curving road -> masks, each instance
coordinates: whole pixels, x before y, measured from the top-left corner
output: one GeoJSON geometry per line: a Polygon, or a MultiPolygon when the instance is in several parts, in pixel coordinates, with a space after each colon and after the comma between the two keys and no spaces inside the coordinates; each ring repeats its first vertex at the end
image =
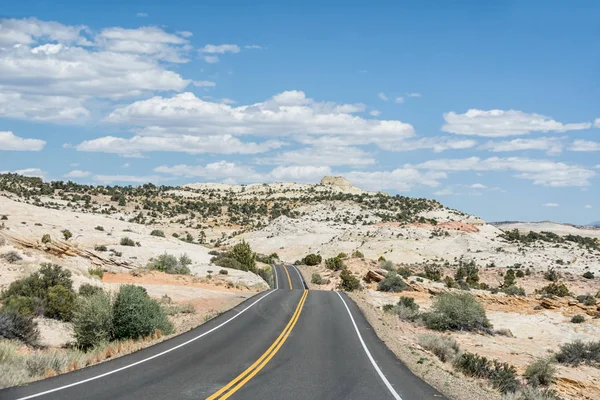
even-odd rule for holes
{"type": "Polygon", "coordinates": [[[0,399],[164,399],[302,399],[402,399],[444,399],[441,394],[411,373],[378,338],[354,303],[344,293],[306,290],[298,270],[293,266],[275,266],[277,289],[258,294],[231,310],[188,332],[138,352],[94,366],[23,386],[0,391],[0,399]]]}

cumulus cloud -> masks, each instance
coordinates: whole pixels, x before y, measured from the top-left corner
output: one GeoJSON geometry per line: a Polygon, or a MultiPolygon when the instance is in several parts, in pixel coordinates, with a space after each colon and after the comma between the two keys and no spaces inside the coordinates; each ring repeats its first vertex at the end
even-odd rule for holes
{"type": "Polygon", "coordinates": [[[428,137],[414,140],[392,141],[388,142],[384,141],[378,141],[378,146],[385,150],[398,152],[411,151],[425,149],[430,149],[436,153],[439,153],[448,150],[468,149],[476,146],[477,142],[469,139],[457,139],[446,137],[428,137]]]}
{"type": "Polygon", "coordinates": [[[263,49],[263,47],[259,45],[247,45],[245,46],[244,47],[244,48],[249,49],[263,49]]]}
{"type": "Polygon", "coordinates": [[[585,140],[581,140],[577,139],[579,140],[574,140],[572,144],[568,147],[570,151],[583,152],[587,152],[600,151],[600,142],[591,141],[585,140]]]}
{"type": "Polygon", "coordinates": [[[377,117],[381,115],[381,111],[374,109],[369,112],[370,115],[373,116],[377,117]]]}
{"type": "Polygon", "coordinates": [[[553,203],[549,202],[551,203],[545,203],[541,206],[548,207],[557,207],[560,205],[557,203],[553,203]]]}
{"type": "Polygon", "coordinates": [[[203,57],[204,61],[208,63],[216,63],[219,61],[219,57],[217,56],[212,55],[208,55],[203,57]]]}
{"type": "Polygon", "coordinates": [[[44,147],[46,143],[44,140],[36,139],[25,139],[17,136],[13,134],[13,132],[8,131],[0,132],[0,151],[41,151],[44,147]]]}
{"type": "Polygon", "coordinates": [[[216,54],[235,53],[239,53],[241,48],[237,45],[233,44],[226,44],[218,45],[208,44],[204,46],[205,47],[201,50],[203,53],[216,54]]]}
{"type": "Polygon", "coordinates": [[[485,185],[480,183],[476,183],[468,186],[471,188],[476,189],[485,189],[488,187],[485,185]]]}
{"type": "Polygon", "coordinates": [[[404,97],[396,97],[395,100],[396,103],[404,103],[405,101],[404,97]]]}
{"type": "Polygon", "coordinates": [[[95,34],[84,26],[69,26],[54,22],[48,22],[31,19],[0,19],[0,116],[52,121],[71,120],[88,116],[87,100],[94,98],[104,98],[115,99],[160,91],[182,91],[190,82],[169,69],[161,61],[176,62],[188,61],[184,56],[190,49],[186,39],[156,27],[146,27],[135,29],[107,28],[95,34]]]}
{"type": "Polygon", "coordinates": [[[516,157],[501,158],[497,157],[493,157],[486,159],[481,159],[477,156],[464,159],[444,159],[432,160],[416,165],[416,168],[429,170],[444,171],[510,171],[517,172],[516,177],[522,179],[532,180],[534,184],[553,187],[590,186],[589,180],[596,176],[596,172],[580,166],[567,164],[560,162],[545,160],[516,157]]]}
{"type": "Polygon", "coordinates": [[[216,85],[216,83],[215,82],[203,80],[204,81],[194,81],[193,84],[194,86],[199,87],[215,87],[216,85]]]}
{"type": "Polygon", "coordinates": [[[422,97],[422,94],[420,93],[413,92],[415,93],[407,93],[407,95],[405,96],[411,97],[415,97],[417,98],[422,97]]]}
{"type": "Polygon", "coordinates": [[[416,186],[421,186],[436,187],[440,185],[439,180],[447,178],[447,174],[442,171],[432,171],[422,172],[415,168],[407,166],[389,171],[354,171],[342,174],[355,185],[364,189],[376,191],[379,190],[396,190],[405,192],[410,190],[416,186]]]}
{"type": "Polygon", "coordinates": [[[192,93],[182,93],[169,98],[157,96],[117,108],[105,119],[110,122],[130,124],[141,128],[140,135],[147,131],[177,133],[202,136],[218,134],[280,136],[342,136],[362,142],[373,143],[379,141],[404,139],[415,135],[412,125],[396,120],[385,120],[365,119],[354,114],[365,110],[365,104],[339,104],[328,102],[319,102],[307,97],[303,91],[287,91],[278,94],[263,102],[235,107],[199,99],[192,93]]]}
{"type": "Polygon", "coordinates": [[[80,170],[73,170],[64,175],[64,177],[69,178],[82,178],[87,177],[92,174],[90,173],[92,172],[80,170]]]}
{"type": "Polygon", "coordinates": [[[157,183],[173,179],[165,177],[154,175],[143,176],[121,175],[96,175],[92,178],[96,181],[103,184],[110,184],[115,182],[124,183],[136,183],[140,184],[151,183],[157,183]]]}
{"type": "Polygon", "coordinates": [[[243,142],[231,135],[211,136],[202,137],[187,135],[172,135],[170,136],[135,136],[129,139],[110,136],[84,141],[75,147],[78,151],[91,152],[98,152],[118,154],[122,156],[140,158],[143,153],[160,151],[181,152],[191,154],[211,153],[224,154],[256,154],[279,148],[284,144],[279,140],[269,140],[261,143],[249,142],[243,142]]]}
{"type": "Polygon", "coordinates": [[[526,150],[544,150],[547,154],[552,155],[560,154],[563,150],[566,137],[539,137],[541,138],[529,139],[515,139],[507,141],[489,141],[478,148],[480,149],[494,152],[506,152],[526,150]]]}
{"type": "Polygon", "coordinates": [[[377,94],[378,98],[384,101],[387,101],[388,100],[388,96],[385,93],[381,92],[377,94]]]}
{"type": "Polygon", "coordinates": [[[304,165],[341,166],[341,165],[360,166],[372,165],[377,162],[370,154],[360,149],[353,147],[311,147],[295,150],[287,151],[272,157],[263,158],[257,161],[260,164],[272,164],[279,165],[283,164],[304,165]]]}
{"type": "Polygon", "coordinates": [[[599,128],[600,128],[600,118],[596,118],[598,119],[595,119],[594,123],[594,127],[599,128]]]}
{"type": "Polygon", "coordinates": [[[148,14],[144,12],[139,12],[135,15],[138,17],[148,17],[148,14]]]}
{"type": "Polygon", "coordinates": [[[443,131],[456,134],[481,136],[486,137],[499,137],[520,135],[524,135],[533,132],[564,132],[568,131],[589,129],[592,124],[588,122],[582,123],[569,123],[565,124],[554,120],[549,117],[534,113],[530,114],[515,110],[491,110],[487,111],[475,109],[471,109],[463,114],[452,112],[444,113],[445,124],[441,127],[443,131]]]}

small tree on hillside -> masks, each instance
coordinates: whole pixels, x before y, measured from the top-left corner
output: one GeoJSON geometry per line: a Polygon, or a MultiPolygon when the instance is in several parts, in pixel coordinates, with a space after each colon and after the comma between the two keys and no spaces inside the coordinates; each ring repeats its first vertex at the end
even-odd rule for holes
{"type": "Polygon", "coordinates": [[[247,242],[243,241],[235,245],[232,249],[230,253],[231,257],[243,265],[245,270],[250,271],[256,273],[256,256],[247,242]]]}

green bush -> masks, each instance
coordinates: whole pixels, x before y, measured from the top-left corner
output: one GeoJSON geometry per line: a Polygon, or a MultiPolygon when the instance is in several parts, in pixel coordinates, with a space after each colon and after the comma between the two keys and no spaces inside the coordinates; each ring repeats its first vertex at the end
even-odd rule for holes
{"type": "Polygon", "coordinates": [[[9,263],[14,263],[22,260],[22,256],[16,251],[10,251],[1,255],[0,256],[0,257],[7,261],[9,263]]]}
{"type": "Polygon", "coordinates": [[[20,340],[20,341],[30,345],[35,345],[39,337],[39,333],[37,324],[33,319],[33,317],[5,310],[0,311],[0,338],[15,340],[20,340]]]}
{"type": "Polygon", "coordinates": [[[442,271],[440,267],[439,266],[434,264],[435,265],[428,265],[424,267],[424,274],[427,279],[437,282],[441,280],[442,276],[442,271]]]}
{"type": "Polygon", "coordinates": [[[74,312],[73,323],[75,337],[78,347],[84,350],[87,350],[98,345],[103,342],[107,342],[111,340],[113,336],[113,305],[110,296],[105,292],[101,290],[98,292],[87,296],[83,296],[78,299],[75,314],[74,312]]]}
{"type": "Polygon", "coordinates": [[[150,234],[152,236],[163,237],[164,239],[165,235],[164,232],[161,230],[152,230],[150,234]]]}
{"type": "Polygon", "coordinates": [[[327,268],[334,271],[345,269],[345,265],[342,259],[339,256],[335,257],[329,258],[325,260],[325,264],[326,268],[327,268]]]}
{"type": "Polygon", "coordinates": [[[274,278],[272,270],[269,266],[265,268],[259,268],[256,273],[268,283],[269,287],[273,288],[274,286],[274,278]]]}
{"type": "Polygon", "coordinates": [[[125,246],[129,246],[134,247],[136,242],[128,237],[124,237],[120,239],[120,245],[125,246]]]}
{"type": "Polygon", "coordinates": [[[185,254],[180,255],[179,260],[178,259],[180,265],[186,266],[191,265],[193,261],[192,260],[187,254],[188,253],[183,253],[185,254]]]}
{"type": "Polygon", "coordinates": [[[554,282],[558,282],[561,277],[560,273],[554,268],[549,268],[548,270],[544,272],[544,278],[547,280],[554,282]]]}
{"type": "Polygon", "coordinates": [[[107,247],[108,246],[102,245],[98,245],[94,247],[94,249],[95,251],[104,252],[108,250],[107,247]]]}
{"type": "Polygon", "coordinates": [[[356,250],[352,253],[352,257],[355,258],[364,258],[364,254],[358,250],[356,250]]]}
{"type": "Polygon", "coordinates": [[[62,231],[63,236],[65,240],[69,240],[72,236],[72,234],[68,229],[67,231],[66,229],[62,231]]]}
{"type": "Polygon", "coordinates": [[[508,269],[505,274],[504,277],[504,282],[503,286],[506,288],[510,287],[515,285],[516,281],[515,272],[513,269],[508,269]]]}
{"type": "Polygon", "coordinates": [[[579,315],[575,315],[571,318],[571,322],[576,324],[583,323],[585,321],[585,317],[582,315],[581,315],[577,314],[579,315]]]}
{"type": "Polygon", "coordinates": [[[453,361],[458,354],[460,350],[458,342],[449,336],[443,336],[432,334],[426,334],[419,337],[419,344],[425,349],[432,352],[435,355],[443,362],[453,361]]]}
{"type": "Polygon", "coordinates": [[[454,367],[466,375],[481,378],[489,379],[494,387],[502,393],[508,393],[515,392],[519,387],[519,383],[517,379],[516,368],[506,363],[501,363],[496,360],[491,361],[485,357],[480,356],[472,353],[463,353],[454,360],[454,367]]]}
{"type": "Polygon", "coordinates": [[[473,331],[482,330],[487,331],[492,327],[486,316],[485,311],[481,304],[470,293],[442,293],[435,298],[433,304],[431,312],[423,314],[425,323],[428,328],[441,331],[450,330],[458,330],[473,331]]]}
{"type": "Polygon", "coordinates": [[[97,268],[90,268],[88,269],[88,273],[92,276],[97,276],[100,280],[103,278],[104,270],[103,272],[102,268],[99,267],[97,268]]]}
{"type": "Polygon", "coordinates": [[[346,269],[343,269],[340,275],[341,280],[341,284],[340,285],[343,290],[351,292],[360,288],[360,281],[346,269]]]}
{"type": "Polygon", "coordinates": [[[399,267],[396,272],[401,276],[406,279],[411,276],[414,275],[414,271],[407,267],[399,267]]]}
{"type": "Polygon", "coordinates": [[[554,361],[550,358],[541,358],[536,360],[528,366],[526,370],[524,375],[528,383],[529,384],[534,387],[543,386],[548,386],[553,383],[555,373],[556,369],[554,365],[554,361]]]}
{"type": "Polygon", "coordinates": [[[379,267],[388,271],[393,271],[395,268],[395,266],[393,262],[389,261],[384,259],[379,262],[379,267]]]}
{"type": "Polygon", "coordinates": [[[133,285],[122,285],[116,297],[113,308],[113,329],[115,339],[135,339],[147,336],[159,330],[164,334],[169,334],[173,332],[173,327],[158,302],[150,298],[144,288],[133,285]]]}
{"type": "Polygon", "coordinates": [[[383,310],[389,312],[396,314],[400,319],[405,320],[412,321],[416,320],[419,316],[419,305],[415,303],[413,298],[402,296],[397,304],[388,309],[383,310]]]}
{"type": "Polygon", "coordinates": [[[79,287],[79,295],[88,297],[97,294],[101,292],[103,292],[103,290],[101,287],[85,283],[79,287]]]}
{"type": "Polygon", "coordinates": [[[513,295],[525,296],[525,290],[521,287],[517,287],[516,285],[512,285],[501,290],[508,295],[510,295],[515,296],[513,295]]]}
{"type": "Polygon", "coordinates": [[[523,386],[514,393],[505,394],[503,397],[503,400],[564,400],[556,395],[555,391],[548,389],[542,389],[536,388],[529,386],[523,386]]]}
{"type": "Polygon", "coordinates": [[[219,270],[219,274],[222,275],[228,275],[228,271],[224,269],[220,269],[222,270],[219,270]]]}
{"type": "Polygon", "coordinates": [[[581,295],[577,296],[577,299],[579,303],[583,303],[586,306],[592,306],[596,305],[596,298],[590,294],[585,294],[587,295],[581,295]]]}
{"type": "Polygon", "coordinates": [[[595,276],[593,272],[589,271],[586,271],[583,275],[584,278],[589,279],[594,279],[595,276]]]}
{"type": "Polygon", "coordinates": [[[71,272],[57,265],[47,264],[42,264],[40,270],[25,278],[12,282],[7,290],[2,293],[2,303],[6,309],[11,310],[27,315],[44,315],[51,318],[62,319],[68,321],[72,313],[74,305],[75,293],[72,288],[71,272]]]}
{"type": "Polygon", "coordinates": [[[316,273],[313,273],[311,277],[311,283],[321,285],[323,282],[323,280],[320,274],[316,273]]]}
{"type": "Polygon", "coordinates": [[[461,282],[465,282],[469,287],[479,287],[479,277],[478,272],[479,270],[474,261],[470,261],[469,263],[465,263],[461,261],[455,273],[455,280],[459,283],[459,287],[461,282]]]}
{"type": "Polygon", "coordinates": [[[44,234],[42,237],[41,242],[44,244],[50,243],[52,241],[50,235],[48,234],[44,234]]]}
{"type": "Polygon", "coordinates": [[[559,363],[568,365],[577,366],[582,363],[597,365],[600,361],[600,341],[584,342],[578,340],[573,342],[561,345],[559,351],[556,355],[556,359],[559,363]]]}
{"type": "Polygon", "coordinates": [[[540,289],[538,292],[542,294],[558,296],[559,297],[564,297],[569,295],[570,293],[568,289],[565,284],[561,283],[553,282],[548,285],[540,289]]]}
{"type": "Polygon", "coordinates": [[[93,229],[100,231],[104,231],[104,227],[102,226],[97,226],[93,229]]]}
{"type": "Polygon", "coordinates": [[[234,269],[241,270],[245,270],[245,266],[236,260],[232,258],[223,256],[216,256],[211,259],[212,263],[216,265],[221,267],[234,269]]]}
{"type": "Polygon", "coordinates": [[[346,253],[342,252],[341,252],[335,257],[342,259],[346,258],[349,256],[346,253]]]}
{"type": "Polygon", "coordinates": [[[165,253],[160,255],[154,259],[147,265],[148,269],[155,270],[163,272],[170,274],[181,274],[183,275],[190,274],[190,270],[187,266],[188,259],[186,255],[182,255],[179,260],[175,256],[170,254],[165,253]],[[183,259],[184,263],[181,263],[182,259],[183,259]]]}
{"type": "Polygon", "coordinates": [[[525,274],[522,270],[517,270],[515,274],[516,277],[518,278],[522,278],[526,275],[525,274]]]}
{"type": "Polygon", "coordinates": [[[244,241],[235,245],[227,255],[231,258],[235,260],[242,266],[242,270],[256,273],[256,265],[255,254],[248,243],[244,241]]]}
{"type": "Polygon", "coordinates": [[[314,254],[310,254],[303,258],[302,263],[309,266],[313,266],[318,265],[322,262],[322,259],[321,255],[314,254]]]}
{"type": "Polygon", "coordinates": [[[379,282],[376,290],[384,292],[400,292],[406,289],[408,286],[404,281],[401,276],[394,272],[389,272],[384,279],[379,282]]]}

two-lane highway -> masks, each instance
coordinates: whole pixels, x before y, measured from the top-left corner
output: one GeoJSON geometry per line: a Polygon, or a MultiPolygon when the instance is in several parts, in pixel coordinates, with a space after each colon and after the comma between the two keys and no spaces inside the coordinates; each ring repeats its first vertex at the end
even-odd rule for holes
{"type": "Polygon", "coordinates": [[[440,394],[405,368],[376,336],[354,303],[346,296],[337,292],[307,291],[300,274],[294,265],[274,266],[276,289],[261,293],[198,328],[141,351],[94,366],[16,388],[0,391],[0,399],[35,398],[62,399],[228,399],[401,399],[406,400],[444,398],[440,394]]]}

